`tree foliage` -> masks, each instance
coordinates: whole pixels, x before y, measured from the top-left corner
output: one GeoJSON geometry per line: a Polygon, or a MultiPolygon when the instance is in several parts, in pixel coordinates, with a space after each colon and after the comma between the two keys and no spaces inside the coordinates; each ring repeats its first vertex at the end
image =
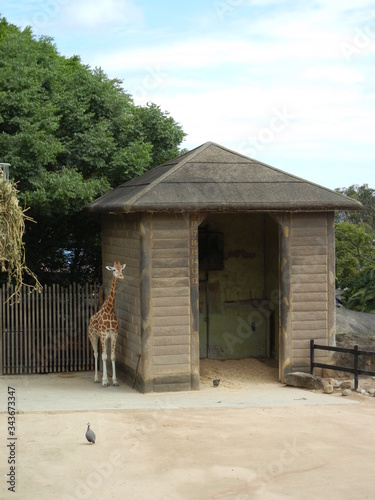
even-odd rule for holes
{"type": "Polygon", "coordinates": [[[157,105],[150,102],[146,107],[135,106],[132,97],[124,91],[120,79],[111,79],[99,68],[92,69],[82,63],[78,56],[67,58],[60,55],[50,37],[35,38],[30,28],[21,30],[0,17],[0,161],[11,163],[11,178],[17,185],[21,200],[30,207],[30,215],[38,224],[28,226],[26,234],[27,256],[30,267],[42,281],[69,279],[100,279],[101,271],[99,222],[85,212],[85,205],[110,189],[179,154],[179,147],[185,135],[180,125],[157,105]]]}
{"type": "Polygon", "coordinates": [[[368,312],[375,312],[375,210],[375,191],[366,185],[352,186],[346,189],[338,190],[343,194],[351,197],[361,202],[364,210],[355,212],[344,212],[338,214],[336,224],[336,274],[338,285],[344,292],[343,296],[346,307],[356,310],[368,312]]]}

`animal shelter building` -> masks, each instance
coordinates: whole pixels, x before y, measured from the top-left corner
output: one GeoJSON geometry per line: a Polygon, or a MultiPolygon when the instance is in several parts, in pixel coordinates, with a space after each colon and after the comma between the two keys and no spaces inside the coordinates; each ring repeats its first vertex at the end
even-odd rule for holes
{"type": "MultiPolygon", "coordinates": [[[[116,351],[116,367],[132,380],[136,377],[137,388],[142,392],[199,389],[200,358],[222,359],[272,358],[278,361],[280,382],[291,371],[310,371],[310,338],[320,344],[333,345],[335,341],[335,247],[334,214],[336,210],[358,210],[362,204],[340,194],[247,157],[209,141],[199,147],[115,188],[90,204],[89,211],[102,214],[102,249],[103,267],[118,260],[126,264],[123,282],[118,287],[115,307],[119,322],[119,332],[116,351]]],[[[110,287],[110,275],[103,274],[105,289],[110,287]]]]}

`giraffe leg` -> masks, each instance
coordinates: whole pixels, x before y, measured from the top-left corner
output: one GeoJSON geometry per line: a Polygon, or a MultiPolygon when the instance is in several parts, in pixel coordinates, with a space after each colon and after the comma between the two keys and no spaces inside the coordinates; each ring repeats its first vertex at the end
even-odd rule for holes
{"type": "Polygon", "coordinates": [[[111,352],[112,372],[112,380],[113,386],[119,386],[116,376],[115,357],[115,348],[116,344],[117,336],[111,336],[111,352]]]}
{"type": "Polygon", "coordinates": [[[93,334],[89,336],[92,348],[93,348],[95,363],[95,371],[94,382],[99,382],[98,373],[98,336],[93,333],[93,334]]]}
{"type": "Polygon", "coordinates": [[[95,337],[93,346],[94,350],[95,366],[95,373],[94,382],[97,383],[99,382],[98,371],[98,341],[99,339],[96,335],[95,337]]]}
{"type": "Polygon", "coordinates": [[[102,387],[108,387],[109,383],[108,384],[107,367],[107,351],[106,346],[107,348],[106,341],[104,340],[102,340],[102,356],[103,370],[102,383],[102,387]]]}

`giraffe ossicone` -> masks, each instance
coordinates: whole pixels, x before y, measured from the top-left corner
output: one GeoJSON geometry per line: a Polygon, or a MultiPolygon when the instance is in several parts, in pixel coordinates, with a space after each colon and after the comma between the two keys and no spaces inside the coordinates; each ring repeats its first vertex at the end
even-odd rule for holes
{"type": "Polygon", "coordinates": [[[102,386],[105,387],[109,386],[107,372],[107,344],[110,343],[111,349],[112,375],[112,385],[119,386],[116,376],[115,359],[115,350],[118,333],[118,322],[114,308],[117,280],[124,279],[123,271],[127,265],[119,262],[114,262],[114,266],[106,266],[106,269],[113,272],[112,282],[109,295],[99,310],[90,319],[88,330],[89,339],[94,352],[95,364],[95,376],[94,381],[99,383],[98,372],[98,341],[101,341],[103,367],[102,386]]]}

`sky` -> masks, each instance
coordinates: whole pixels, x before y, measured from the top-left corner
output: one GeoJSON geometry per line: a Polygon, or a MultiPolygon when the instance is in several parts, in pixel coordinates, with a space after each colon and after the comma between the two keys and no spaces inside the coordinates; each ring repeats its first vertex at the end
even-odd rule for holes
{"type": "Polygon", "coordinates": [[[182,146],[190,150],[208,141],[212,141],[237,152],[331,189],[367,184],[375,188],[375,0],[164,0],[17,0],[13,2],[0,0],[0,13],[9,22],[23,28],[30,25],[35,36],[52,36],[59,53],[64,56],[79,55],[82,62],[92,68],[99,67],[111,78],[121,79],[124,90],[132,96],[137,106],[152,102],[168,113],[181,125],[187,136],[182,146]]]}

